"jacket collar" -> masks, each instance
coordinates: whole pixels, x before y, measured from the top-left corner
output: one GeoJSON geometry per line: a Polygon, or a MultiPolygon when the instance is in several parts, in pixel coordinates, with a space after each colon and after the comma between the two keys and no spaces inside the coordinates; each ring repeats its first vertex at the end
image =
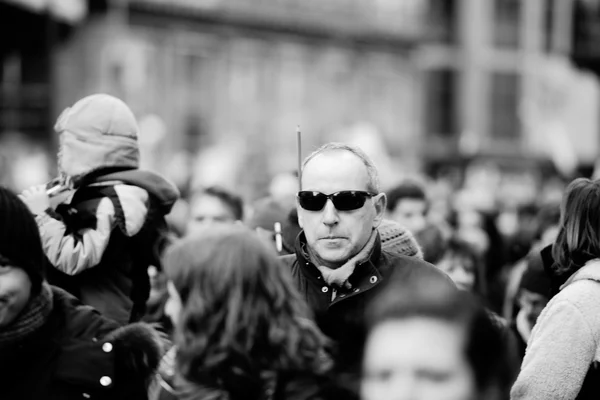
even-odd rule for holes
{"type": "MultiPolygon", "coordinates": [[[[337,293],[331,302],[330,306],[335,304],[343,300],[354,296],[364,292],[378,285],[382,281],[383,277],[379,269],[380,261],[382,253],[380,236],[378,234],[371,254],[368,260],[358,265],[349,280],[352,285],[352,289],[337,289],[337,293]]],[[[310,262],[305,249],[307,245],[304,231],[301,231],[296,240],[296,258],[300,269],[305,276],[314,282],[319,282],[321,274],[317,267],[310,262]]],[[[323,282],[318,283],[323,285],[323,282]]]]}
{"type": "MultiPolygon", "coordinates": [[[[296,239],[295,247],[295,251],[298,262],[303,268],[308,265],[313,272],[316,276],[320,276],[320,272],[318,270],[310,261],[308,256],[307,247],[306,237],[303,229],[298,235],[296,239]]],[[[380,236],[378,233],[376,240],[370,255],[368,261],[359,265],[363,265],[369,263],[374,265],[377,265],[379,259],[381,254],[381,241],[380,236]]],[[[353,275],[357,273],[356,270],[353,275]]]]}
{"type": "Polygon", "coordinates": [[[592,280],[600,282],[600,259],[592,259],[585,263],[583,267],[582,267],[570,276],[568,280],[560,287],[561,290],[570,284],[576,281],[585,280],[592,280]]]}

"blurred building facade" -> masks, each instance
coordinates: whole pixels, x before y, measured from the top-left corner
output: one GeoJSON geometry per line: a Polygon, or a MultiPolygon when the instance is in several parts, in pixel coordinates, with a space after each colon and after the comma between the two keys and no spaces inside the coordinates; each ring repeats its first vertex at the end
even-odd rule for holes
{"type": "Polygon", "coordinates": [[[427,164],[475,156],[517,159],[550,159],[567,174],[577,164],[595,161],[598,148],[598,82],[592,75],[575,69],[570,62],[572,34],[573,2],[559,0],[91,0],[1,0],[0,6],[12,13],[0,15],[3,36],[16,38],[2,48],[2,102],[0,132],[21,131],[30,137],[43,138],[52,145],[51,125],[62,109],[88,93],[103,92],[114,94],[128,102],[140,120],[144,158],[149,166],[175,178],[182,186],[195,179],[199,183],[222,183],[252,197],[260,194],[275,173],[296,169],[296,125],[302,126],[304,155],[327,140],[353,140],[374,151],[389,183],[406,171],[416,171],[427,164]],[[10,34],[26,30],[35,34],[34,42],[25,42],[10,34]],[[40,104],[37,119],[23,107],[40,104]]]}
{"type": "Polygon", "coordinates": [[[428,139],[425,154],[430,160],[443,159],[456,155],[507,158],[509,165],[520,159],[550,159],[559,171],[569,175],[578,165],[594,163],[598,150],[598,113],[600,109],[598,81],[592,74],[577,69],[571,62],[573,31],[574,1],[551,0],[431,0],[431,24],[440,28],[429,30],[430,40],[420,48],[418,65],[425,75],[425,135],[428,139]]]}
{"type": "Polygon", "coordinates": [[[389,1],[326,0],[210,0],[131,0],[107,2],[104,7],[91,7],[88,20],[59,51],[56,64],[57,104],[63,106],[88,93],[98,91],[113,93],[129,103],[138,117],[151,114],[163,119],[167,132],[159,147],[163,155],[156,160],[164,166],[177,154],[211,149],[199,155],[199,164],[192,160],[182,162],[199,172],[201,183],[212,179],[250,193],[257,187],[265,187],[276,171],[296,169],[296,126],[301,125],[304,153],[338,136],[346,128],[365,121],[374,126],[386,144],[415,164],[419,161],[412,150],[420,135],[420,75],[412,60],[414,49],[423,37],[422,24],[426,9],[420,0],[389,1]]]}

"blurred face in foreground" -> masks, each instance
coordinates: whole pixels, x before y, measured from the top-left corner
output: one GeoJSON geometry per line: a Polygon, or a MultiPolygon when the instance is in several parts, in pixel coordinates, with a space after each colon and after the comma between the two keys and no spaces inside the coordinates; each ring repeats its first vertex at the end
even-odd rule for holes
{"type": "Polygon", "coordinates": [[[12,323],[26,306],[30,298],[31,286],[31,282],[28,275],[23,269],[8,265],[0,265],[0,332],[12,323]]]}
{"type": "MultiPolygon", "coordinates": [[[[383,192],[366,199],[365,203],[358,209],[343,211],[337,209],[329,198],[323,208],[317,211],[306,210],[298,204],[298,212],[299,222],[304,231],[308,245],[314,251],[324,264],[330,267],[338,267],[360,251],[368,241],[374,228],[378,226],[382,219],[385,208],[386,200],[383,192]]],[[[369,178],[366,166],[360,158],[349,151],[339,150],[332,150],[317,155],[307,163],[303,171],[302,180],[303,190],[318,192],[328,195],[341,191],[362,191],[369,192],[369,178]]]]}
{"type": "Polygon", "coordinates": [[[365,350],[361,396],[362,400],[472,400],[477,399],[475,377],[465,357],[464,344],[464,333],[461,328],[451,323],[430,318],[413,317],[407,319],[395,320],[384,322],[375,327],[369,336],[365,350]]]}

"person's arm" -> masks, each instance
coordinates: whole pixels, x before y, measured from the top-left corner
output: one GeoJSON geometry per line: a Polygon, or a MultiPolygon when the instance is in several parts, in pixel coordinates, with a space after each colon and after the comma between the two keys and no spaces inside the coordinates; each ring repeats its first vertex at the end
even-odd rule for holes
{"type": "Polygon", "coordinates": [[[99,203],[96,214],[96,227],[83,229],[78,232],[67,233],[67,228],[64,222],[53,218],[46,213],[39,214],[36,218],[40,231],[43,247],[49,260],[58,270],[70,275],[75,275],[98,264],[101,259],[108,244],[115,221],[115,212],[112,202],[107,198],[103,198],[99,203]]]}
{"type": "Polygon", "coordinates": [[[520,373],[511,391],[511,399],[516,400],[526,399],[561,400],[575,399],[580,391],[584,379],[592,362],[597,346],[595,338],[586,318],[577,307],[565,300],[551,302],[540,316],[530,339],[520,373]]]}
{"type": "MultiPolygon", "coordinates": [[[[76,232],[67,232],[67,228],[64,222],[53,218],[46,212],[37,215],[36,220],[38,224],[45,252],[50,262],[59,270],[69,275],[76,275],[99,264],[109,243],[112,232],[117,226],[118,222],[113,202],[106,197],[101,199],[97,206],[95,218],[96,222],[95,227],[82,229],[76,232]]],[[[132,236],[139,232],[145,221],[148,210],[147,206],[148,194],[145,190],[138,187],[125,185],[117,185],[115,190],[122,208],[123,220],[121,225],[124,232],[127,236],[132,236]]]]}

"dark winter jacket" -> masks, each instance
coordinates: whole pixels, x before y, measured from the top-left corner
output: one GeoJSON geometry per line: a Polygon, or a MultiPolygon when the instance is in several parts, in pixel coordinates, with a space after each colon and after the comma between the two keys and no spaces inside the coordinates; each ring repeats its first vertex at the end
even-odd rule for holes
{"type": "Polygon", "coordinates": [[[0,351],[0,399],[6,400],[133,399],[145,399],[147,385],[159,363],[162,352],[162,340],[149,325],[139,323],[120,328],[117,323],[105,318],[89,306],[84,306],[75,298],[61,289],[53,287],[53,308],[48,320],[40,329],[10,348],[0,351]]]}
{"type": "Polygon", "coordinates": [[[350,373],[349,379],[352,384],[357,384],[356,375],[360,368],[360,359],[362,355],[362,348],[366,335],[365,311],[368,303],[392,281],[400,281],[407,285],[430,282],[438,282],[456,288],[449,277],[430,264],[415,257],[410,257],[393,254],[381,249],[380,241],[378,237],[369,260],[362,264],[357,265],[353,274],[349,280],[353,289],[345,290],[337,290],[327,285],[323,280],[320,272],[304,255],[301,249],[306,240],[303,231],[298,237],[296,243],[296,254],[281,257],[284,263],[291,271],[297,287],[311,308],[322,331],[336,343],[334,358],[341,373],[350,373]]]}
{"type": "Polygon", "coordinates": [[[55,268],[49,268],[48,280],[51,284],[62,287],[77,297],[85,304],[89,304],[108,317],[122,324],[139,320],[143,314],[150,290],[147,269],[149,265],[158,265],[160,261],[159,253],[167,235],[167,226],[164,219],[179,196],[177,189],[169,182],[154,173],[133,169],[113,168],[95,171],[84,178],[69,201],[36,217],[40,231],[45,252],[49,261],[55,268]]]}

